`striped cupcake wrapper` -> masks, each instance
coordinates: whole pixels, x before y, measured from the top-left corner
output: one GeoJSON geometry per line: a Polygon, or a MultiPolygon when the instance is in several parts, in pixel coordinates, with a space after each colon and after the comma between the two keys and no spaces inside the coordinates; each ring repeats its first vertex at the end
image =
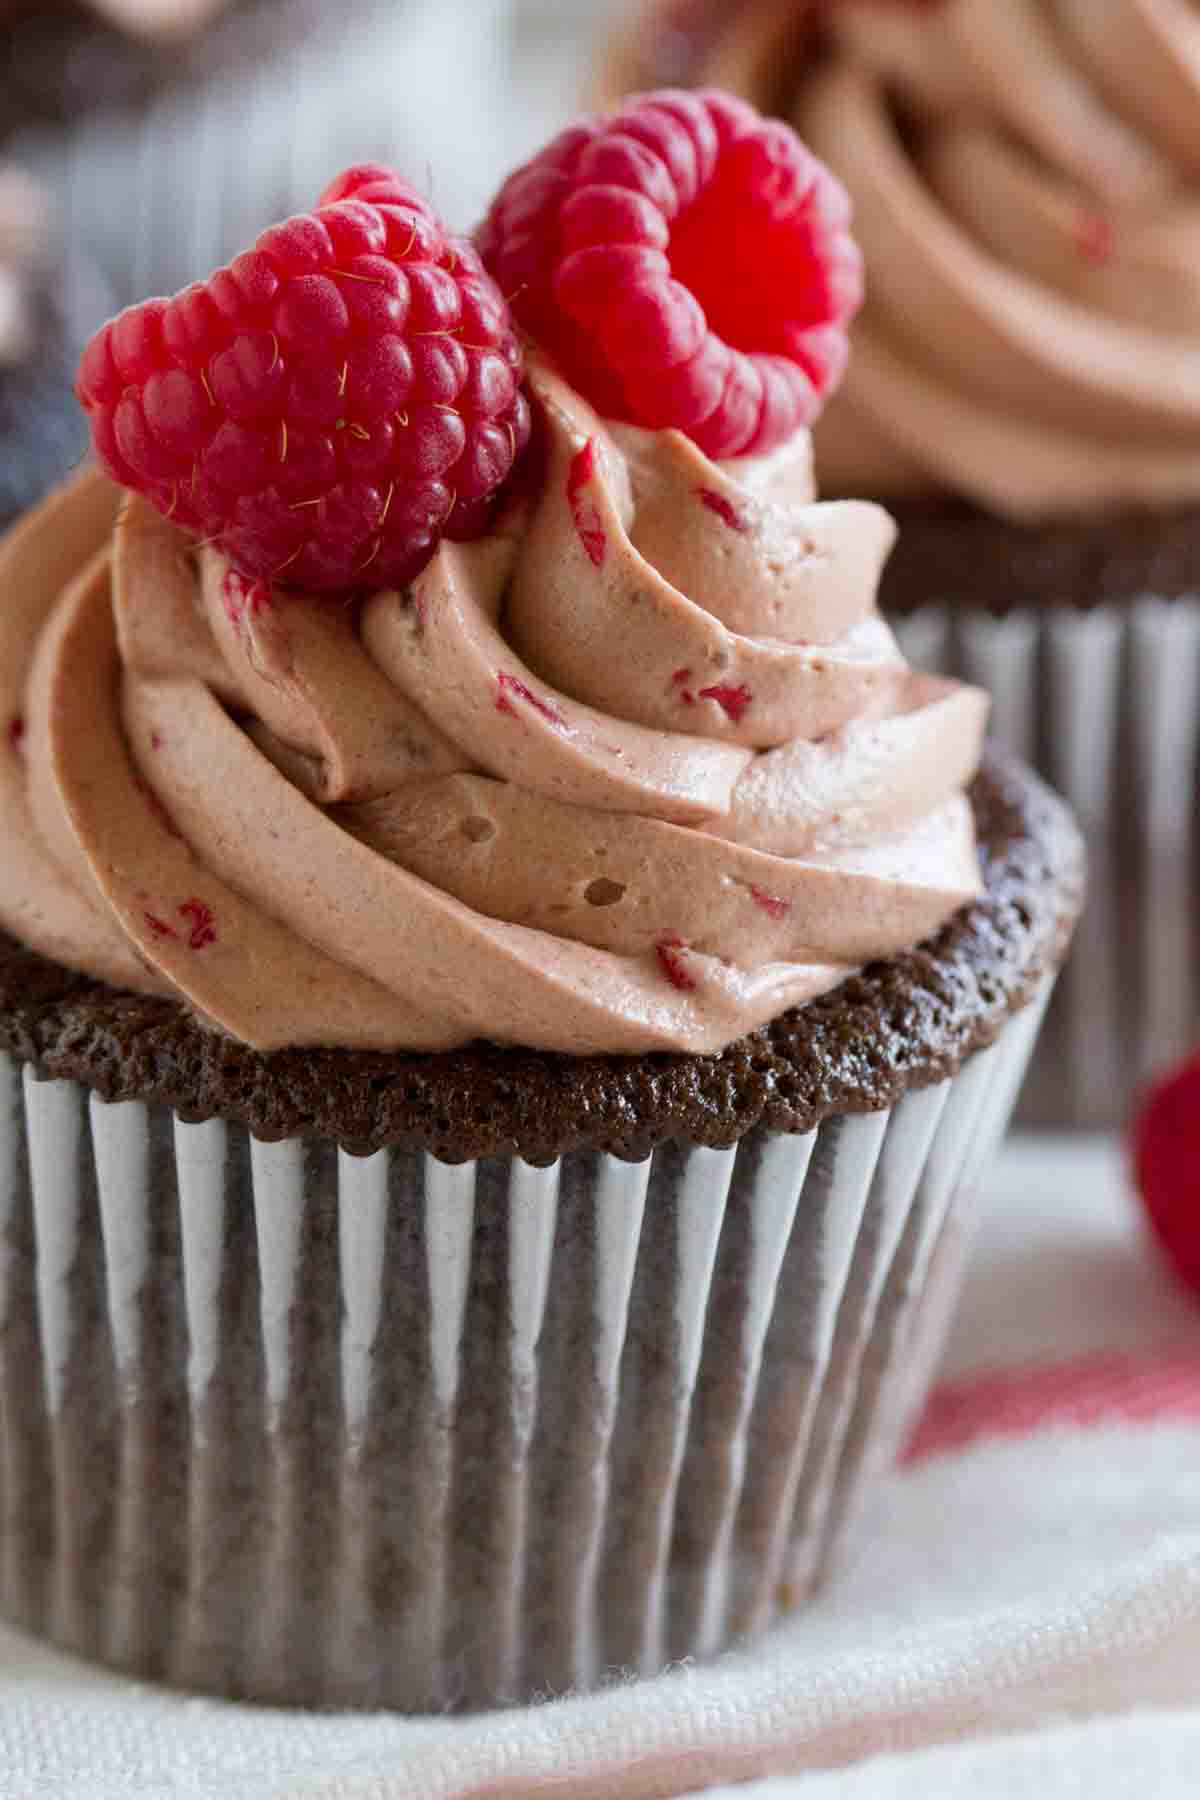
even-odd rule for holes
{"type": "Polygon", "coordinates": [[[513,1158],[451,1166],[405,1151],[354,1159],[325,1141],[260,1142],[231,1122],[186,1123],[156,1105],[113,1103],[0,1056],[0,1609],[18,1624],[141,1677],[276,1702],[421,1710],[506,1704],[713,1652],[799,1602],[820,1577],[867,1478],[889,1464],[925,1388],[958,1279],[975,1176],[998,1144],[1039,1023],[1041,1004],[1019,1015],[951,1081],[907,1096],[890,1111],[832,1118],[804,1137],[753,1132],[728,1151],[666,1143],[642,1164],[578,1152],[540,1170],[513,1158]]]}
{"type": "Polygon", "coordinates": [[[1062,606],[998,618],[933,606],[897,623],[897,634],[914,665],[960,675],[989,689],[994,697],[993,730],[997,738],[1031,764],[1069,800],[1089,836],[1089,898],[1017,1111],[1021,1123],[1106,1128],[1122,1123],[1140,1086],[1200,1041],[1200,597],[1168,601],[1146,596],[1130,604],[1082,611],[1062,606]]]}

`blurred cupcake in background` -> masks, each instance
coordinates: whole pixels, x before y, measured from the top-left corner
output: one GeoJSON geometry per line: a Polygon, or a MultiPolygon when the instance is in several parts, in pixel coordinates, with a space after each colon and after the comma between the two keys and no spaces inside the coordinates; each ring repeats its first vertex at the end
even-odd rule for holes
{"type": "Polygon", "coordinates": [[[526,9],[507,0],[347,0],[335,7],[316,0],[189,0],[185,8],[117,1],[105,6],[77,3],[0,13],[0,92],[12,98],[0,132],[46,182],[73,247],[101,263],[121,305],[149,292],[172,292],[230,256],[270,221],[306,207],[332,167],[371,159],[400,164],[431,185],[431,198],[443,214],[465,228],[482,213],[499,167],[535,144],[566,110],[577,75],[562,28],[541,48],[526,9]]]}
{"type": "Polygon", "coordinates": [[[47,197],[41,186],[13,163],[0,162],[0,527],[41,498],[81,456],[88,438],[69,388],[83,335],[83,318],[106,302],[103,287],[80,262],[65,269],[56,255],[47,197]]]}
{"type": "Polygon", "coordinates": [[[320,0],[49,0],[7,0],[0,8],[0,89],[4,103],[0,129],[6,132],[27,121],[72,119],[82,110],[142,101],[169,84],[201,79],[271,49],[320,17],[320,0]]]}
{"type": "Polygon", "coordinates": [[[783,4],[744,4],[742,0],[619,0],[609,9],[619,21],[596,62],[596,93],[601,102],[663,82],[695,87],[701,81],[743,92],[753,91],[783,111],[794,87],[796,56],[807,55],[812,47],[814,0],[783,0],[783,4]]]}
{"type": "Polygon", "coordinates": [[[884,498],[902,528],[880,595],[915,655],[991,688],[997,731],[1068,793],[1092,832],[1093,899],[1025,1105],[1026,1117],[1107,1124],[1123,1112],[1136,1082],[1189,1046],[1200,1006],[1200,19],[1189,1],[943,0],[920,6],[877,0],[782,7],[764,0],[651,7],[606,62],[605,86],[670,77],[692,85],[729,80],[792,119],[848,185],[867,266],[867,295],[846,383],[815,434],[825,490],[884,498]]]}

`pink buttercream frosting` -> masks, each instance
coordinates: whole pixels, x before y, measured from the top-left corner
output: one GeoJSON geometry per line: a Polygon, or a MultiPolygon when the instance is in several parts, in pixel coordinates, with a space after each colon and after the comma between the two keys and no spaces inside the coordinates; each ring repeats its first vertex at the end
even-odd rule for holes
{"type": "Polygon", "coordinates": [[[842,0],[827,12],[834,54],[800,84],[794,122],[849,186],[868,270],[868,301],[857,325],[850,376],[817,435],[821,481],[838,492],[957,493],[1006,516],[1037,518],[1123,505],[1167,505],[1200,500],[1200,8],[1190,0],[950,0],[914,7],[891,0],[842,0]]]}
{"type": "Polygon", "coordinates": [[[680,435],[608,428],[549,369],[533,366],[545,466],[487,540],[443,547],[413,587],[344,606],[246,582],[211,548],[198,548],[144,504],[87,473],[26,520],[0,550],[0,717],[10,721],[0,759],[1,925],[47,955],[120,984],[181,996],[200,1017],[256,1048],[309,1044],[440,1049],[482,1038],[571,1052],[713,1051],[864,964],[919,942],[980,891],[967,785],[979,761],[987,701],[977,690],[910,672],[875,608],[876,584],[895,529],[876,505],[815,502],[806,435],[761,461],[714,465],[680,435]]]}

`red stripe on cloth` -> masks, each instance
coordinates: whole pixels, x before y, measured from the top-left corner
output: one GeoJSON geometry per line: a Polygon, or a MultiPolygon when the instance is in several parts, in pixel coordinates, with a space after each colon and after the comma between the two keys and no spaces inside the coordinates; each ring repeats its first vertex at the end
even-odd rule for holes
{"type": "Polygon", "coordinates": [[[1100,1353],[1069,1362],[986,1374],[936,1388],[901,1458],[906,1465],[965,1448],[981,1438],[1017,1437],[1056,1427],[1087,1428],[1113,1422],[1135,1423],[1165,1420],[1200,1420],[1200,1357],[1166,1356],[1147,1358],[1100,1353]]]}

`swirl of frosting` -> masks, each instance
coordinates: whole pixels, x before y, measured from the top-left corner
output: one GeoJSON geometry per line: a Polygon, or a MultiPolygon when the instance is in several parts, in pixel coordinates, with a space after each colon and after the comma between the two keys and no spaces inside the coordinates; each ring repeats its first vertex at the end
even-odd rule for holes
{"type": "Polygon", "coordinates": [[[715,1050],[871,961],[919,942],[980,890],[967,783],[978,765],[987,701],[977,690],[911,673],[875,610],[875,586],[895,528],[873,504],[814,502],[807,436],[756,462],[714,465],[678,434],[609,429],[551,371],[534,366],[545,466],[487,540],[443,547],[413,587],[342,607],[249,583],[135,498],[118,499],[98,475],[83,476],[17,530],[0,555],[0,718],[8,708],[10,754],[0,757],[0,830],[17,851],[0,873],[0,923],[42,952],[120,984],[181,995],[200,1016],[258,1049],[301,1044],[439,1049],[483,1038],[563,1051],[715,1050]]]}
{"type": "Polygon", "coordinates": [[[1062,516],[1112,505],[1166,505],[1200,500],[1200,13],[1191,0],[947,0],[916,6],[889,0],[843,0],[828,14],[834,54],[799,85],[797,125],[849,186],[868,270],[868,301],[857,325],[851,374],[816,439],[822,480],[835,491],[890,493],[953,492],[1012,518],[1062,516]]]}

